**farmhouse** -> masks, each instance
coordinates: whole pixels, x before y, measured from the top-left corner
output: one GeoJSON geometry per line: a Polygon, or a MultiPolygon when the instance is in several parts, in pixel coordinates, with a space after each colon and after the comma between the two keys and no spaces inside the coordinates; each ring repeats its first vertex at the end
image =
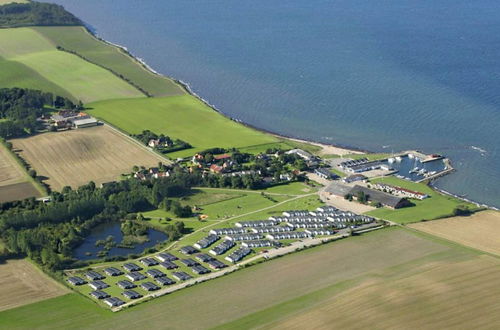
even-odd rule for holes
{"type": "Polygon", "coordinates": [[[169,253],[160,253],[155,257],[159,260],[163,262],[168,261],[174,261],[179,259],[175,256],[169,253]]]}
{"type": "Polygon", "coordinates": [[[152,278],[154,278],[163,277],[167,275],[159,270],[155,269],[151,269],[147,271],[146,270],[146,274],[152,278]]]}
{"type": "Polygon", "coordinates": [[[228,240],[226,240],[224,241],[209,251],[212,255],[221,255],[236,245],[234,242],[235,241],[228,240]]]}
{"type": "Polygon", "coordinates": [[[199,275],[210,273],[211,271],[205,267],[200,265],[196,265],[191,268],[193,272],[199,275]]]}
{"type": "Polygon", "coordinates": [[[135,271],[139,271],[143,269],[143,268],[133,263],[127,263],[123,265],[123,268],[128,271],[131,272],[135,271]]]}
{"type": "Polygon", "coordinates": [[[214,234],[210,234],[197,242],[193,246],[199,249],[203,249],[208,247],[214,243],[219,239],[219,236],[214,234]]]}
{"type": "Polygon", "coordinates": [[[199,250],[198,250],[192,246],[185,246],[180,249],[180,252],[184,254],[189,255],[199,252],[199,250]]]}
{"type": "Polygon", "coordinates": [[[248,248],[244,247],[238,249],[228,256],[225,257],[225,260],[234,263],[239,261],[249,254],[250,254],[252,250],[248,248]]]}
{"type": "Polygon", "coordinates": [[[220,269],[227,267],[227,265],[216,259],[212,259],[212,260],[207,261],[208,266],[215,270],[220,269]]]}
{"type": "Polygon", "coordinates": [[[242,228],[221,228],[217,229],[214,229],[210,230],[210,234],[218,235],[235,234],[241,234],[246,232],[246,229],[242,228]]]}
{"type": "Polygon", "coordinates": [[[174,272],[172,275],[174,278],[180,281],[184,281],[188,280],[192,278],[191,276],[184,272],[174,272]]]}
{"type": "Polygon", "coordinates": [[[327,169],[325,168],[319,168],[314,170],[314,173],[319,176],[319,177],[324,179],[331,180],[339,178],[339,176],[335,174],[334,174],[327,169]]]}
{"type": "Polygon", "coordinates": [[[109,297],[111,298],[107,298],[103,301],[109,306],[112,307],[116,307],[124,304],[124,300],[123,302],[121,299],[114,297],[109,297]]]}
{"type": "Polygon", "coordinates": [[[102,275],[97,272],[93,271],[89,271],[85,273],[85,276],[90,280],[100,280],[105,278],[106,277],[102,275]]]}
{"type": "Polygon", "coordinates": [[[144,258],[139,261],[146,266],[150,267],[151,266],[157,265],[159,263],[156,259],[152,258],[144,258]]]}
{"type": "Polygon", "coordinates": [[[271,241],[267,240],[254,240],[252,241],[248,241],[242,242],[242,246],[247,248],[251,248],[268,247],[273,246],[273,244],[271,241]]]}
{"type": "Polygon", "coordinates": [[[75,276],[74,277],[70,277],[66,280],[72,285],[74,286],[78,286],[88,283],[83,279],[79,277],[75,276]]]}
{"type": "Polygon", "coordinates": [[[145,282],[141,284],[141,288],[147,291],[154,291],[160,289],[160,287],[155,284],[151,282],[145,282]]]}
{"type": "Polygon", "coordinates": [[[114,267],[109,267],[104,270],[104,272],[109,276],[118,276],[123,274],[124,273],[120,270],[114,267]]]}
{"type": "Polygon", "coordinates": [[[102,299],[109,298],[110,296],[109,294],[103,291],[92,291],[92,292],[88,294],[91,295],[93,298],[101,300],[102,299]]]}
{"type": "Polygon", "coordinates": [[[123,292],[122,291],[122,295],[129,299],[137,299],[142,297],[142,295],[137,292],[133,290],[127,290],[123,292]]]}
{"type": "Polygon", "coordinates": [[[175,269],[179,267],[179,266],[174,263],[175,262],[169,261],[163,261],[165,262],[161,262],[159,265],[164,268],[168,270],[175,269]]]}
{"type": "Polygon", "coordinates": [[[125,275],[125,276],[132,281],[139,281],[147,278],[146,277],[146,276],[138,272],[132,272],[125,275]]]}
{"type": "Polygon", "coordinates": [[[106,283],[100,280],[96,280],[89,283],[89,285],[92,289],[97,290],[101,290],[109,287],[110,286],[106,283]]]}
{"type": "Polygon", "coordinates": [[[99,122],[94,118],[88,118],[84,119],[78,119],[73,121],[73,123],[74,127],[78,129],[90,127],[97,126],[99,122]]]}
{"type": "Polygon", "coordinates": [[[129,281],[125,280],[120,280],[122,281],[117,282],[117,284],[120,288],[125,289],[131,289],[136,287],[138,286],[129,281]]]}
{"type": "Polygon", "coordinates": [[[156,278],[155,281],[159,284],[163,286],[170,285],[174,284],[175,282],[175,281],[167,277],[159,277],[161,278],[156,278]]]}

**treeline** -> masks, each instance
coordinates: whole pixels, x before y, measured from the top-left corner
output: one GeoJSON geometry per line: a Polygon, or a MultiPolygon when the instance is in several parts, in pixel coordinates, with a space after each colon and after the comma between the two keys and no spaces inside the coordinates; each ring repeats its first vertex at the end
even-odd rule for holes
{"type": "MultiPolygon", "coordinates": [[[[34,199],[0,204],[0,236],[10,251],[15,254],[28,256],[48,270],[57,270],[75,266],[79,262],[72,257],[72,251],[89,233],[92,228],[101,223],[124,220],[131,213],[142,212],[156,208],[162,203],[170,198],[185,195],[190,189],[195,181],[194,176],[179,172],[175,172],[171,177],[150,181],[126,180],[107,184],[101,188],[97,188],[93,182],[74,190],[66,186],[62,192],[51,192],[51,203],[36,202],[34,199]]],[[[166,230],[170,240],[178,238],[184,225],[174,224],[166,230]]]]}
{"type": "Polygon", "coordinates": [[[4,119],[0,123],[0,136],[7,139],[34,134],[38,128],[37,118],[43,114],[46,106],[61,108],[75,108],[75,104],[70,100],[66,98],[37,90],[17,88],[4,88],[0,90],[0,119],[4,119]]]}
{"type": "Polygon", "coordinates": [[[119,78],[125,81],[134,87],[146,96],[148,97],[152,97],[152,95],[147,91],[137,84],[128,78],[110,68],[107,67],[97,62],[91,60],[75,51],[67,49],[61,46],[57,46],[57,49],[74,55],[79,57],[84,60],[90,63],[98,66],[108,71],[119,78]]]}
{"type": "Polygon", "coordinates": [[[0,6],[0,27],[5,28],[9,27],[32,26],[70,26],[83,25],[82,21],[72,14],[65,10],[63,6],[54,4],[35,2],[30,2],[28,3],[11,3],[0,6]]]}

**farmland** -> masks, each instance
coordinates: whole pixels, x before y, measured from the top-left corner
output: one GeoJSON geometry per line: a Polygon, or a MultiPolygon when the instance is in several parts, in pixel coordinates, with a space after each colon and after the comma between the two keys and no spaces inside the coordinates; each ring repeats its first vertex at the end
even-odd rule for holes
{"type": "Polygon", "coordinates": [[[122,50],[114,46],[102,42],[98,40],[93,36],[83,27],[67,27],[63,28],[55,27],[34,27],[35,30],[51,41],[53,45],[58,45],[67,50],[73,51],[84,57],[91,62],[96,63],[112,70],[128,79],[135,84],[140,86],[149,93],[154,96],[168,96],[185,94],[183,88],[168,78],[153,73],[145,68],[122,50]]]}
{"type": "Polygon", "coordinates": [[[24,199],[30,197],[40,197],[40,191],[33,185],[32,180],[28,176],[24,169],[18,164],[14,158],[4,146],[0,144],[0,202],[4,202],[24,199]]]}
{"type": "MultiPolygon", "coordinates": [[[[293,316],[309,315],[316,308],[335,306],[340,310],[334,313],[336,323],[354,326],[358,322],[403,327],[406,323],[428,329],[435,321],[442,328],[464,323],[466,328],[487,323],[491,325],[498,324],[499,306],[494,302],[499,291],[500,267],[497,259],[485,257],[465,249],[425,238],[403,229],[386,229],[303,251],[268,262],[158,298],[151,302],[117,313],[108,312],[81,296],[72,294],[0,313],[0,327],[13,328],[66,328],[70,325],[75,328],[128,328],[142,325],[147,320],[149,327],[161,327],[167,325],[171,329],[192,328],[207,328],[224,325],[228,328],[247,328],[288,324],[293,316]],[[352,293],[354,303],[346,303],[352,293]],[[343,304],[333,305],[338,298],[343,304]],[[192,306],[196,306],[194,317],[192,306]]],[[[314,315],[330,322],[330,314],[314,315]]]]}
{"type": "Polygon", "coordinates": [[[474,209],[474,205],[463,202],[455,198],[438,193],[423,183],[416,183],[394,177],[386,177],[382,178],[370,180],[375,183],[384,183],[397,186],[416,191],[429,195],[430,197],[423,200],[412,200],[415,206],[403,208],[395,210],[384,208],[371,211],[365,214],[372,216],[404,224],[424,220],[430,220],[451,215],[454,209],[460,205],[467,205],[474,209]]]}
{"type": "MultiPolygon", "coordinates": [[[[142,93],[132,86],[101,67],[90,63],[74,55],[57,50],[55,46],[43,36],[31,28],[18,28],[14,29],[0,29],[0,56],[5,60],[12,61],[23,65],[37,74],[26,77],[32,80],[40,76],[45,80],[34,84],[39,86],[46,80],[64,90],[76,99],[87,102],[105,99],[133,97],[142,97],[142,93]]],[[[0,86],[9,86],[10,82],[2,80],[0,86]]]]}
{"type": "Polygon", "coordinates": [[[19,150],[20,155],[42,176],[48,177],[47,183],[54,189],[59,190],[68,185],[74,187],[93,181],[97,184],[109,181],[117,180],[122,173],[128,173],[134,165],[154,166],[164,159],[145,149],[107,126],[54,133],[45,133],[27,138],[11,140],[15,149],[19,150]]]}
{"type": "Polygon", "coordinates": [[[500,241],[499,237],[500,227],[500,212],[490,211],[482,211],[466,217],[454,217],[432,221],[417,223],[409,225],[412,228],[440,237],[477,249],[500,256],[500,241]]]}
{"type": "Polygon", "coordinates": [[[63,286],[56,282],[39,270],[27,260],[10,260],[5,263],[0,265],[0,311],[21,306],[54,297],[62,295],[70,291],[63,286]]]}
{"type": "Polygon", "coordinates": [[[130,134],[137,134],[147,129],[157,134],[162,133],[171,137],[183,140],[191,144],[194,148],[169,154],[170,157],[183,157],[208,148],[217,147],[230,148],[234,147],[238,148],[269,143],[278,142],[277,138],[239,124],[221,115],[191,95],[185,95],[160,98],[145,98],[122,100],[110,100],[89,104],[89,113],[114,125],[130,134]]]}
{"type": "Polygon", "coordinates": [[[27,0],[0,0],[0,5],[2,5],[12,3],[25,3],[29,1],[27,0]]]}

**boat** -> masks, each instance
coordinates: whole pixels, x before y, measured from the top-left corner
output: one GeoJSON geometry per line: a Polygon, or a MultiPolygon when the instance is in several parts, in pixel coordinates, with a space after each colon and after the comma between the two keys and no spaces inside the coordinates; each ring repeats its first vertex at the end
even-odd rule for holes
{"type": "Polygon", "coordinates": [[[408,172],[410,173],[417,173],[421,170],[417,167],[414,167],[413,169],[408,172]]]}
{"type": "Polygon", "coordinates": [[[402,161],[402,157],[400,156],[396,156],[395,159],[397,162],[401,162],[402,161]]]}
{"type": "Polygon", "coordinates": [[[408,157],[411,159],[413,159],[415,156],[411,153],[407,155],[409,156],[408,157]]]}
{"type": "Polygon", "coordinates": [[[395,158],[393,157],[389,158],[388,159],[388,163],[392,163],[391,164],[395,162],[395,158]]]}

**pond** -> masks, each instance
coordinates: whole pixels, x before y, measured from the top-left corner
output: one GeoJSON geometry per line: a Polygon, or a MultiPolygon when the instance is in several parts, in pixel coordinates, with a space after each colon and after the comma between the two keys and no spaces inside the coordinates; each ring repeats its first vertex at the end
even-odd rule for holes
{"type": "MultiPolygon", "coordinates": [[[[91,231],[90,235],[86,237],[82,244],[73,251],[73,256],[80,260],[84,260],[99,259],[98,253],[105,248],[102,246],[96,246],[95,243],[100,240],[105,240],[109,236],[113,236],[115,242],[119,245],[123,239],[123,235],[120,228],[120,222],[113,222],[102,224],[97,226],[91,231]]],[[[116,256],[125,256],[129,254],[140,254],[147,248],[152,247],[161,242],[166,241],[168,237],[165,233],[149,228],[148,231],[148,235],[149,241],[138,244],[131,248],[112,247],[108,252],[107,256],[111,257],[116,256]]]]}

